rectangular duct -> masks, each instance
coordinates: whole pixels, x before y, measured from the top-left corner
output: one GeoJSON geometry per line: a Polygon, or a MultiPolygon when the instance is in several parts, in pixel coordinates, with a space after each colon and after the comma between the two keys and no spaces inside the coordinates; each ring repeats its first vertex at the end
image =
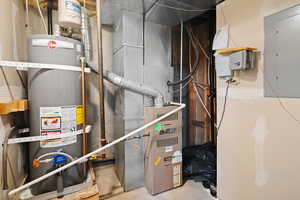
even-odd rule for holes
{"type": "MultiPolygon", "coordinates": [[[[113,72],[129,80],[150,86],[164,94],[166,102],[172,100],[172,96],[166,83],[173,77],[173,69],[170,65],[171,59],[171,30],[169,26],[165,26],[148,22],[146,23],[145,32],[145,50],[143,44],[144,29],[143,16],[141,13],[123,10],[118,14],[118,19],[114,25],[113,42],[113,72]]],[[[115,94],[115,117],[114,128],[115,138],[118,138],[139,127],[144,124],[144,106],[153,106],[153,101],[151,98],[122,89],[118,88],[115,94]]],[[[118,145],[115,150],[117,173],[125,190],[125,192],[144,185],[144,148],[143,139],[130,140],[118,145]]]]}
{"type": "Polygon", "coordinates": [[[102,19],[103,24],[111,25],[116,23],[117,19],[116,14],[124,10],[141,14],[145,14],[145,20],[160,24],[169,25],[177,25],[182,21],[184,22],[188,20],[205,12],[210,9],[214,9],[217,4],[222,2],[225,0],[125,0],[103,0],[102,19]]]}
{"type": "MultiPolygon", "coordinates": [[[[124,10],[116,14],[119,16],[114,26],[113,41],[113,72],[129,80],[139,83],[143,83],[143,73],[142,69],[143,59],[143,16],[137,13],[124,10]]],[[[143,146],[143,140],[129,140],[116,146],[115,152],[117,172],[120,180],[126,191],[142,186],[143,186],[144,179],[143,146]]],[[[139,94],[119,88],[115,92],[115,120],[114,127],[115,139],[125,135],[131,131],[143,125],[143,96],[139,94]]]]}
{"type": "MultiPolygon", "coordinates": [[[[173,100],[173,95],[172,88],[167,87],[167,81],[173,81],[174,68],[171,65],[171,25],[177,24],[182,20],[187,20],[202,13],[200,12],[193,12],[188,14],[185,12],[167,8],[161,5],[180,7],[187,9],[198,9],[211,8],[215,5],[215,1],[207,0],[201,0],[202,4],[200,6],[199,1],[175,0],[171,1],[141,0],[104,0],[102,13],[103,23],[113,25],[114,30],[113,37],[113,72],[129,80],[149,86],[159,91],[164,95],[165,101],[169,101],[173,100]],[[146,10],[148,14],[144,16],[146,10]]],[[[143,139],[133,139],[117,145],[115,152],[117,173],[125,191],[128,191],[140,187],[144,185],[144,144],[143,139]]],[[[153,102],[151,98],[119,88],[115,92],[114,127],[115,139],[124,135],[144,124],[144,106],[153,106],[153,102]]],[[[140,135],[144,134],[141,131],[140,135]]]]}

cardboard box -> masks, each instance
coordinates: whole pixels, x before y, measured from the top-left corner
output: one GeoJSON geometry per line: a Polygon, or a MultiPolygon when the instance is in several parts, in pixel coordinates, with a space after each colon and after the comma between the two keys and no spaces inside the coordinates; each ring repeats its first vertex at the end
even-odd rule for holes
{"type": "MultiPolygon", "coordinates": [[[[182,185],[182,115],[181,110],[162,121],[153,126],[146,129],[145,134],[150,136],[145,137],[145,185],[149,193],[153,195],[182,185]]],[[[149,122],[155,119],[176,108],[176,106],[165,106],[167,107],[157,108],[151,107],[145,108],[145,123],[149,122]]]]}

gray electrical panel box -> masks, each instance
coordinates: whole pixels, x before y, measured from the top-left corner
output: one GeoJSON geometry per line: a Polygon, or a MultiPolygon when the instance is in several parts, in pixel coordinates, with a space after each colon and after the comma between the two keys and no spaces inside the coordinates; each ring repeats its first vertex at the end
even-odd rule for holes
{"type": "Polygon", "coordinates": [[[300,40],[300,28],[299,24],[300,18],[300,6],[298,5],[269,16],[265,18],[265,41],[264,64],[264,95],[267,97],[279,97],[300,98],[300,87],[296,86],[300,83],[299,74],[300,76],[300,58],[299,54],[300,40]]]}

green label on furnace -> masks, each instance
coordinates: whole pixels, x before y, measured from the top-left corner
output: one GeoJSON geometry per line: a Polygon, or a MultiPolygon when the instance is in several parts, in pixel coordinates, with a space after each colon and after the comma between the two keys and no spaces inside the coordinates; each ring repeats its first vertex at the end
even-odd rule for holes
{"type": "Polygon", "coordinates": [[[154,130],[156,131],[160,131],[162,128],[162,126],[159,122],[157,125],[156,123],[154,130]]]}

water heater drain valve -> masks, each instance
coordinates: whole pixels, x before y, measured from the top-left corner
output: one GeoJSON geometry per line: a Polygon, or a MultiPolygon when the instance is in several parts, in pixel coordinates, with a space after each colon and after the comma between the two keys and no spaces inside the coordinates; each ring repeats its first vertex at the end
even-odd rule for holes
{"type": "Polygon", "coordinates": [[[55,155],[52,161],[53,161],[53,164],[57,165],[61,165],[67,163],[68,158],[66,156],[62,155],[55,155]]]}

